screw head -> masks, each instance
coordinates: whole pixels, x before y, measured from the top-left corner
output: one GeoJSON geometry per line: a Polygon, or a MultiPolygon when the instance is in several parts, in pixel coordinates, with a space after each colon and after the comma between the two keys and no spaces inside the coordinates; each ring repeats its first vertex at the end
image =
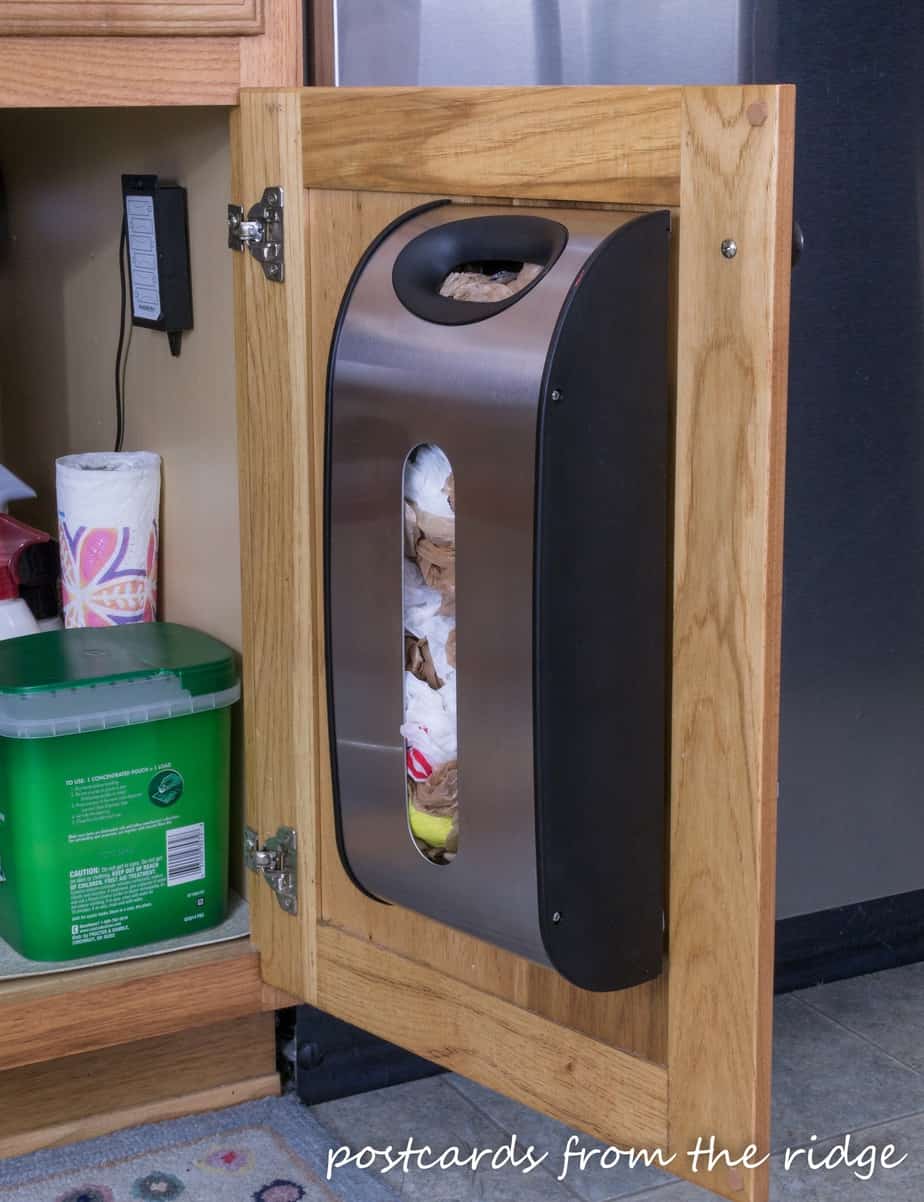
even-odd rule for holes
{"type": "Polygon", "coordinates": [[[280,274],[280,267],[278,263],[271,263],[267,265],[267,274],[273,278],[277,278],[280,274]]]}
{"type": "Polygon", "coordinates": [[[735,239],[728,238],[722,241],[720,249],[723,256],[727,259],[732,259],[736,256],[738,248],[735,239]]]}
{"type": "Polygon", "coordinates": [[[558,402],[562,400],[563,394],[560,389],[553,389],[551,392],[551,398],[553,402],[558,402]]]}
{"type": "Polygon", "coordinates": [[[559,911],[555,911],[552,916],[552,920],[554,924],[559,924],[561,920],[562,916],[559,911]]]}

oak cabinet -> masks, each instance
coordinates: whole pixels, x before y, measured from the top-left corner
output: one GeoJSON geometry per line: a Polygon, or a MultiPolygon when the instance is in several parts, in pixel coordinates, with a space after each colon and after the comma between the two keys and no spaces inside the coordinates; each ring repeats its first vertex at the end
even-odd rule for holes
{"type": "Polygon", "coordinates": [[[116,0],[112,3],[88,0],[0,0],[0,108],[122,107],[184,105],[235,105],[243,87],[296,87],[303,82],[303,0],[116,0]]]}
{"type": "Polygon", "coordinates": [[[117,0],[109,4],[94,0],[71,0],[63,3],[58,0],[0,0],[0,36],[17,35],[54,35],[77,36],[132,35],[160,36],[255,35],[263,32],[263,0],[117,0]]]}

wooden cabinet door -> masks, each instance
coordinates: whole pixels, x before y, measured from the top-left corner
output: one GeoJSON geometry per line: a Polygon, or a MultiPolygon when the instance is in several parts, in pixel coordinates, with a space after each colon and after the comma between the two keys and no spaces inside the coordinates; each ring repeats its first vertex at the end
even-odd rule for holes
{"type": "Polygon", "coordinates": [[[298,914],[283,913],[265,883],[253,882],[253,932],[267,982],[620,1147],[660,1149],[671,1170],[728,1197],[765,1202],[769,1170],[730,1163],[756,1144],[752,1161],[768,1153],[769,1131],[782,535],[794,101],[790,86],[714,88],[339,89],[246,93],[233,117],[236,199],[250,204],[271,184],[285,193],[285,283],[270,283],[250,256],[239,256],[235,269],[245,628],[245,716],[249,822],[264,838],[289,825],[298,835],[298,914]],[[322,508],[325,375],[337,306],[360,254],[390,219],[433,197],[672,208],[675,435],[668,931],[663,976],[651,983],[618,993],[583,993],[546,969],[406,910],[373,902],[347,880],[336,848],[326,725],[323,649],[322,508]],[[713,1169],[688,1154],[714,1137],[713,1169]]]}
{"type": "Polygon", "coordinates": [[[157,36],[259,34],[263,29],[263,0],[110,0],[0,0],[0,36],[13,35],[130,35],[157,36]]]}

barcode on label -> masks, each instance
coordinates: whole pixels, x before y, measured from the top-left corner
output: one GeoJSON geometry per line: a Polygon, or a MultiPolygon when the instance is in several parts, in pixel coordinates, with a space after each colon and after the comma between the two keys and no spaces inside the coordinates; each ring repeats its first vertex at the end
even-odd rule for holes
{"type": "Polygon", "coordinates": [[[205,849],[204,822],[192,825],[166,830],[167,886],[175,886],[202,879],[205,875],[205,849]]]}

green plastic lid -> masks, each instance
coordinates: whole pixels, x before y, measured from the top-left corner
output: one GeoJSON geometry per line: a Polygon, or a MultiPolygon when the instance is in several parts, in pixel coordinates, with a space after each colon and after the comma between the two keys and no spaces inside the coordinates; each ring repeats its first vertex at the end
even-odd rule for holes
{"type": "Polygon", "coordinates": [[[237,682],[233,651],[223,643],[195,629],[171,623],[132,623],[120,626],[54,631],[0,642],[0,693],[31,693],[88,686],[168,674],[179,677],[184,688],[194,695],[224,690],[237,682]]]}
{"type": "Polygon", "coordinates": [[[240,694],[233,650],[219,641],[194,629],[171,623],[135,623],[122,626],[54,631],[0,641],[0,736],[23,738],[48,737],[156,720],[231,705],[240,694]]]}

